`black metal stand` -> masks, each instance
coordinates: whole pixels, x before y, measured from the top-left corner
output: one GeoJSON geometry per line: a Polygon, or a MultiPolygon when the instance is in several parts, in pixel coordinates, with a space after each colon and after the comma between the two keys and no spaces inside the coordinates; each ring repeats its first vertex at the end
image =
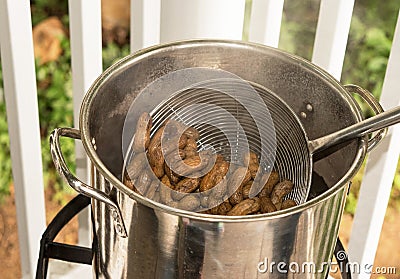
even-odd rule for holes
{"type": "Polygon", "coordinates": [[[341,271],[341,275],[342,279],[350,279],[352,278],[351,273],[349,268],[349,264],[347,254],[339,237],[338,236],[334,252],[334,255],[337,261],[341,271]]]}
{"type": "Polygon", "coordinates": [[[60,211],[51,222],[43,234],[41,239],[39,256],[36,273],[36,279],[47,278],[48,262],[50,258],[71,262],[91,265],[93,257],[93,249],[91,248],[77,246],[53,242],[55,238],[64,226],[75,216],[82,210],[90,204],[90,198],[83,195],[78,195],[73,199],[64,207],[60,211]]]}

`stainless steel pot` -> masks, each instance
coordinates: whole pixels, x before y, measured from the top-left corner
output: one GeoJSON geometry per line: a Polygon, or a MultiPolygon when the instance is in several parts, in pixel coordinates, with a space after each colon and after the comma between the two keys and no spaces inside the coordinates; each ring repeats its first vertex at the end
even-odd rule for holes
{"type": "Polygon", "coordinates": [[[362,120],[362,113],[351,93],[359,93],[377,114],[383,111],[381,107],[367,91],[355,86],[343,86],[323,70],[303,59],[273,48],[242,42],[206,40],[173,43],[145,49],[123,59],[105,71],[94,83],[85,96],[81,108],[79,130],[68,128],[56,129],[51,136],[51,152],[56,166],[61,174],[74,189],[92,198],[96,249],[94,264],[95,273],[98,278],[291,278],[325,278],[332,254],[351,177],[357,172],[368,150],[372,149],[385,134],[384,129],[370,139],[362,137],[329,151],[320,158],[314,158],[314,175],[324,180],[328,189],[314,180],[308,202],[294,208],[265,215],[241,216],[214,216],[174,209],[139,196],[121,183],[123,161],[122,146],[122,129],[131,101],[152,81],[170,72],[191,67],[202,67],[224,69],[242,78],[269,88],[286,101],[300,118],[309,138],[314,139],[341,129],[362,120]],[[91,187],[80,181],[68,169],[62,156],[59,141],[60,135],[81,140],[93,166],[91,187]]]}

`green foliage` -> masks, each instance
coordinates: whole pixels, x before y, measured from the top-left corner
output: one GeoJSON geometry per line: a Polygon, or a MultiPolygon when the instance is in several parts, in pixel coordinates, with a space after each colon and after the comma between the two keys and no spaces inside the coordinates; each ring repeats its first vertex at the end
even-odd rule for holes
{"type": "Polygon", "coordinates": [[[6,109],[4,97],[3,84],[3,78],[1,66],[1,59],[0,62],[0,147],[1,145],[0,152],[0,203],[4,196],[9,194],[9,186],[12,180],[11,164],[10,157],[10,150],[8,130],[7,122],[6,117],[6,109]]]}
{"type": "Polygon", "coordinates": [[[318,15],[319,0],[306,0],[302,1],[284,1],[284,11],[282,19],[281,31],[279,43],[279,48],[307,59],[311,61],[312,52],[318,15]]]}
{"type": "MultiPolygon", "coordinates": [[[[371,91],[378,100],[381,93],[396,22],[400,5],[400,0],[386,1],[384,6],[380,1],[368,0],[364,1],[356,1],[352,19],[341,81],[345,84],[350,83],[357,84],[371,91]]],[[[279,44],[280,48],[310,60],[312,55],[312,51],[318,14],[319,0],[308,0],[304,1],[285,1],[280,40],[279,44]]],[[[354,214],[357,203],[359,189],[363,176],[363,168],[353,180],[353,184],[346,202],[345,211],[354,214]]],[[[391,196],[391,204],[396,203],[400,209],[400,172],[399,167],[393,185],[391,196]]],[[[355,96],[366,117],[372,116],[373,112],[362,100],[359,96],[355,96]]]]}
{"type": "Polygon", "coordinates": [[[110,43],[104,47],[103,48],[102,52],[103,62],[103,69],[107,68],[116,62],[123,57],[128,55],[130,51],[129,46],[130,45],[125,45],[121,47],[114,43],[110,43]]]}
{"type": "MultiPolygon", "coordinates": [[[[6,110],[2,88],[0,88],[0,98],[1,96],[0,105],[0,147],[1,145],[0,152],[0,202],[2,197],[9,194],[9,186],[12,180],[10,153],[9,139],[8,132],[8,128],[6,118],[6,110]]],[[[2,84],[2,79],[1,68],[0,71],[0,87],[2,84]]]]}
{"type": "MultiPolygon", "coordinates": [[[[45,186],[52,185],[57,190],[62,192],[71,190],[61,179],[56,172],[51,157],[49,150],[49,143],[48,141],[50,133],[57,127],[73,127],[73,121],[72,87],[71,78],[71,69],[70,62],[71,58],[69,40],[66,38],[61,38],[61,45],[63,52],[57,61],[53,61],[42,65],[36,65],[36,73],[38,89],[38,95],[39,115],[41,139],[42,155],[44,174],[44,180],[45,186]]],[[[63,154],[67,162],[74,162],[74,140],[64,141],[62,146],[63,154]]]]}
{"type": "Polygon", "coordinates": [[[243,26],[242,38],[244,41],[248,41],[249,39],[249,34],[250,20],[251,14],[252,0],[246,0],[245,3],[245,12],[243,26]]]}
{"type": "MultiPolygon", "coordinates": [[[[342,84],[350,83],[357,84],[369,90],[378,100],[381,94],[384,79],[394,31],[398,11],[400,7],[400,0],[387,1],[384,6],[378,1],[373,1],[369,0],[362,2],[356,1],[355,10],[355,14],[352,19],[349,36],[346,55],[344,62],[342,77],[342,84]]],[[[353,215],[357,204],[358,194],[363,175],[363,170],[353,180],[353,185],[346,201],[345,211],[353,215]]],[[[390,205],[400,208],[400,164],[392,186],[390,205]]],[[[366,117],[372,116],[374,112],[357,96],[355,96],[364,112],[366,117]]]]}
{"type": "Polygon", "coordinates": [[[31,6],[32,22],[33,26],[35,25],[44,19],[50,16],[56,16],[60,18],[62,18],[66,15],[68,14],[68,0],[33,0],[35,1],[31,1],[31,6]]]}
{"type": "Polygon", "coordinates": [[[392,206],[396,207],[400,212],[400,159],[398,163],[397,169],[393,183],[393,186],[391,192],[391,200],[392,206]]]}
{"type": "Polygon", "coordinates": [[[356,209],[358,198],[358,196],[362,180],[364,174],[365,166],[365,161],[364,163],[359,171],[352,180],[350,191],[347,197],[345,207],[345,212],[350,213],[348,214],[354,215],[356,209]]]}
{"type": "MultiPolygon", "coordinates": [[[[51,185],[57,190],[54,198],[62,203],[64,198],[63,192],[72,192],[71,188],[62,180],[55,170],[49,149],[49,135],[57,127],[73,127],[73,116],[71,62],[70,42],[67,37],[61,38],[61,45],[63,52],[57,61],[54,61],[40,65],[37,60],[36,67],[37,88],[41,141],[44,182],[46,186],[51,185]]],[[[2,75],[0,70],[0,144],[2,147],[0,150],[0,199],[9,193],[9,186],[12,181],[12,177],[8,131],[6,117],[6,111],[2,88],[2,75]]],[[[104,68],[108,67],[117,60],[129,54],[129,46],[118,47],[116,44],[109,44],[103,50],[104,68]]],[[[75,145],[74,140],[61,138],[60,141],[64,157],[72,172],[75,172],[75,145]]]]}
{"type": "MultiPolygon", "coordinates": [[[[359,18],[355,15],[352,22],[349,39],[347,55],[344,62],[344,67],[342,77],[343,83],[350,83],[357,84],[371,91],[375,97],[379,99],[381,92],[392,41],[388,34],[384,32],[384,30],[373,27],[369,28],[362,24],[359,18]]],[[[368,106],[360,101],[362,108],[365,113],[365,116],[371,116],[373,113],[368,106]]]]}
{"type": "MultiPolygon", "coordinates": [[[[346,201],[345,208],[345,212],[354,215],[356,208],[362,181],[365,170],[365,165],[366,161],[365,160],[362,166],[359,171],[352,180],[352,183],[349,194],[346,201]]],[[[400,211],[400,160],[397,166],[395,177],[392,186],[389,203],[389,206],[396,208],[400,211]]]]}

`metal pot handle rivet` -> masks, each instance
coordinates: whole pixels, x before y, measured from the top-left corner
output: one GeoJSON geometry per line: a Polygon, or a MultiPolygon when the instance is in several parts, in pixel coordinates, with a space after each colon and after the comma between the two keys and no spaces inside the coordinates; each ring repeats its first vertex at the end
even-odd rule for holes
{"type": "Polygon", "coordinates": [[[54,163],[56,168],[59,173],[67,182],[70,186],[78,192],[86,196],[97,200],[105,203],[111,207],[112,216],[114,221],[114,226],[116,231],[119,236],[123,237],[127,237],[127,232],[125,227],[120,209],[116,202],[111,199],[108,195],[103,192],[88,185],[81,181],[71,173],[68,167],[65,162],[60,146],[59,138],[62,136],[67,137],[74,139],[81,139],[80,131],[76,129],[70,128],[58,128],[53,131],[50,136],[50,150],[52,157],[54,163]]]}
{"type": "MultiPolygon", "coordinates": [[[[375,98],[372,93],[365,89],[357,85],[349,84],[344,86],[350,93],[354,93],[360,96],[369,106],[374,112],[377,115],[384,112],[384,110],[381,105],[375,98]]],[[[385,136],[386,136],[388,128],[385,128],[380,130],[373,134],[373,136],[368,140],[368,144],[367,151],[368,152],[372,151],[385,136]]]]}

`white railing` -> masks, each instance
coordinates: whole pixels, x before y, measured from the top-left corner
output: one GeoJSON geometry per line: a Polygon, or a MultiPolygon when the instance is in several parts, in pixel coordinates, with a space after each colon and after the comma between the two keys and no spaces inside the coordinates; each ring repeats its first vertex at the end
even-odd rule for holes
{"type": "Polygon", "coordinates": [[[31,277],[36,268],[36,263],[38,255],[39,241],[45,225],[45,214],[43,185],[42,162],[40,142],[38,109],[34,62],[31,20],[29,1],[2,1],[0,3],[0,31],[1,57],[5,98],[7,109],[7,115],[15,194],[18,226],[22,273],[25,278],[31,277]]]}
{"type": "MultiPolygon", "coordinates": [[[[42,233],[45,227],[45,217],[38,114],[29,0],[0,0],[0,29],[1,55],[11,148],[11,154],[16,200],[22,273],[24,278],[32,278],[35,273],[39,242],[42,233]]],[[[242,31],[246,0],[131,0],[131,52],[135,51],[144,47],[173,40],[193,38],[217,38],[242,39],[242,31]]],[[[369,157],[362,186],[349,246],[349,254],[351,261],[363,263],[372,263],[374,258],[400,150],[400,126],[390,128],[388,137],[384,141],[369,157]]],[[[81,99],[93,80],[102,72],[100,0],[69,0],[75,123],[76,127],[81,99]]],[[[354,0],[322,0],[317,28],[312,60],[338,78],[341,74],[354,2],[354,0]]],[[[249,40],[272,46],[278,46],[284,0],[253,0],[249,33],[249,40]]],[[[381,102],[386,109],[400,104],[400,83],[397,78],[400,71],[400,22],[398,22],[383,88],[381,102]]],[[[76,152],[78,176],[85,181],[88,177],[87,162],[82,146],[77,143],[76,152]]],[[[88,212],[80,216],[80,243],[88,245],[91,240],[89,226],[88,212]]],[[[356,278],[369,278],[368,274],[359,274],[356,278]]]]}
{"type": "MultiPolygon", "coordinates": [[[[71,49],[71,59],[73,99],[74,127],[79,127],[79,115],[80,107],[84,94],[89,88],[94,81],[102,73],[102,52],[101,23],[101,5],[100,1],[94,0],[87,0],[83,1],[69,0],[70,31],[71,49]]],[[[89,177],[90,177],[88,165],[89,163],[82,144],[79,140],[75,142],[76,164],[76,175],[84,182],[89,183],[89,177]]],[[[78,238],[81,245],[90,246],[91,244],[90,217],[89,210],[85,209],[79,216],[79,229],[78,238]]]]}
{"type": "MultiPolygon", "coordinates": [[[[359,199],[354,219],[352,232],[349,243],[349,255],[351,261],[359,263],[363,266],[373,263],[387,206],[389,200],[393,179],[396,171],[400,150],[400,128],[398,124],[397,126],[390,128],[388,134],[374,151],[369,156],[360,190],[359,199]]],[[[389,58],[384,82],[381,95],[380,102],[385,110],[400,105],[400,84],[399,80],[400,66],[400,12],[399,14],[391,51],[389,58]]],[[[366,278],[366,275],[355,275],[354,278],[366,278]]]]}

